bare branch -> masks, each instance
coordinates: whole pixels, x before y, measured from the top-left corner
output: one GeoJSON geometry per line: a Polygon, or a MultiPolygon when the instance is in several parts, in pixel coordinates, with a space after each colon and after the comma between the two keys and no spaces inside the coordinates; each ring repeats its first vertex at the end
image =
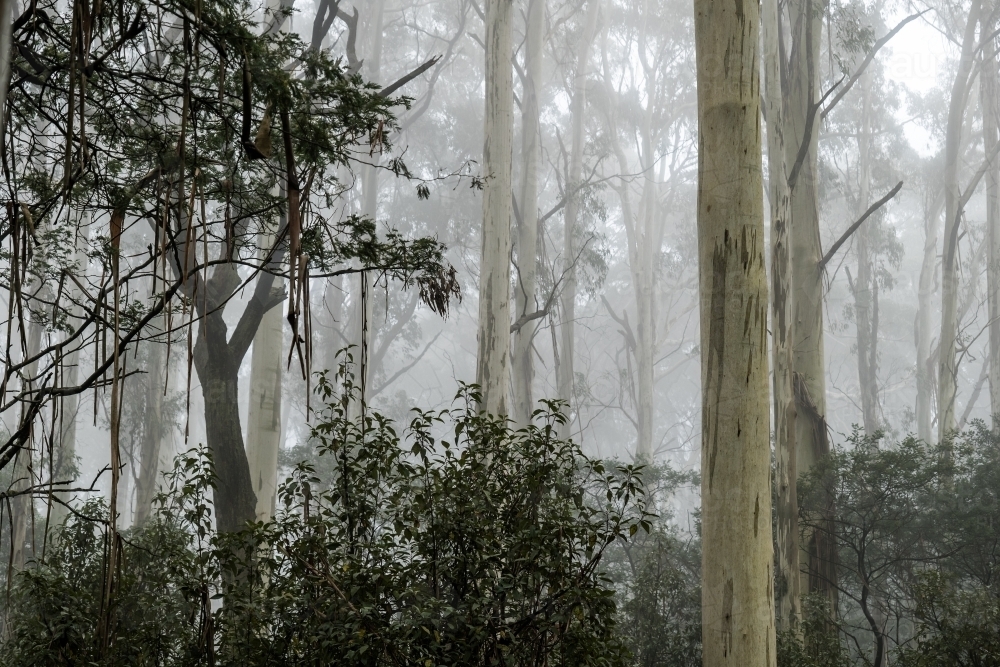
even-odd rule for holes
{"type": "Polygon", "coordinates": [[[822,271],[835,254],[850,237],[868,218],[889,201],[900,191],[903,185],[903,181],[900,181],[892,190],[879,200],[870,206],[861,217],[850,226],[845,232],[831,247],[823,257],[818,265],[818,270],[822,271]]]}
{"type": "Polygon", "coordinates": [[[442,56],[434,56],[424,63],[396,81],[381,89],[378,93],[379,96],[384,98],[390,96],[400,88],[430,68],[440,60],[442,56]]]}

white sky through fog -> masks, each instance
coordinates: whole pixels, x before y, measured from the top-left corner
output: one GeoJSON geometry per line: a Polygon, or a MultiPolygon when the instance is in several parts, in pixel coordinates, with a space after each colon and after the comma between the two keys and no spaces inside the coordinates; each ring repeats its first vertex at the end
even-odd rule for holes
{"type": "MultiPolygon", "coordinates": [[[[910,91],[922,95],[927,93],[937,85],[947,70],[949,47],[946,39],[922,17],[909,23],[887,44],[884,54],[880,54],[884,64],[887,77],[906,86],[910,91]]],[[[906,122],[904,130],[907,138],[914,149],[922,156],[928,156],[938,152],[938,142],[916,121],[906,122]]],[[[890,29],[911,12],[906,11],[891,17],[886,22],[890,29]]],[[[910,112],[904,107],[899,111],[908,120],[910,112]]]]}

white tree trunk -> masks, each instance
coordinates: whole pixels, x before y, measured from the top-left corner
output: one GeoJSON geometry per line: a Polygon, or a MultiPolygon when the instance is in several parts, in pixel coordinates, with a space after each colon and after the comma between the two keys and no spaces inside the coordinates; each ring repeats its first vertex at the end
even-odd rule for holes
{"type": "Polygon", "coordinates": [[[577,251],[575,237],[578,230],[580,193],[572,191],[580,186],[583,176],[583,150],[586,107],[586,82],[589,70],[590,52],[596,29],[596,21],[600,5],[599,0],[591,0],[588,7],[584,28],[578,46],[571,104],[571,139],[569,171],[566,180],[569,196],[565,209],[563,243],[563,257],[565,276],[563,289],[560,295],[561,322],[560,327],[560,354],[557,378],[558,397],[569,404],[570,415],[574,413],[575,359],[575,304],[577,295],[576,262],[577,251]]]}
{"type": "Polygon", "coordinates": [[[733,3],[695,0],[699,135],[698,233],[699,245],[702,381],[702,618],[703,666],[739,665],[772,667],[776,664],[773,590],[767,338],[768,305],[764,251],[759,72],[759,18],[757,1],[743,0],[733,3]]]}
{"type": "Polygon", "coordinates": [[[955,405],[957,382],[957,357],[956,342],[958,326],[957,314],[959,279],[957,252],[961,194],[958,173],[968,86],[970,86],[975,59],[976,43],[976,29],[979,19],[981,0],[973,0],[967,19],[958,70],[952,87],[945,141],[944,185],[945,189],[945,222],[942,261],[942,308],[939,352],[938,389],[938,439],[943,442],[955,428],[955,405]]]}
{"type": "Polygon", "coordinates": [[[512,71],[511,67],[513,0],[486,0],[485,65],[485,100],[483,169],[485,180],[483,195],[482,259],[480,267],[477,378],[482,394],[482,409],[488,413],[506,415],[508,410],[510,334],[510,266],[512,195],[512,128],[513,106],[512,71]]]}
{"type": "MultiPolygon", "coordinates": [[[[59,399],[59,437],[53,469],[54,482],[76,479],[77,474],[75,445],[80,397],[76,393],[59,399]]],[[[74,262],[77,270],[81,272],[80,279],[86,275],[89,259],[87,255],[89,239],[89,215],[85,214],[77,231],[74,262]]],[[[66,356],[63,361],[63,386],[76,386],[79,377],[80,349],[77,345],[66,356]]],[[[59,527],[65,520],[69,512],[63,503],[69,502],[71,494],[56,491],[53,495],[63,502],[51,503],[50,525],[59,527]]],[[[70,326],[78,326],[84,316],[83,295],[79,288],[74,284],[69,291],[72,301],[77,304],[71,310],[70,326]]]]}
{"type": "Polygon", "coordinates": [[[932,189],[932,194],[925,195],[924,210],[924,227],[925,235],[922,262],[918,282],[918,308],[915,325],[916,369],[917,391],[915,407],[917,426],[917,435],[922,441],[930,443],[933,439],[932,420],[933,416],[932,399],[934,393],[936,365],[932,357],[931,344],[933,336],[932,317],[932,297],[936,287],[937,248],[939,219],[943,202],[943,193],[940,188],[929,182],[927,188],[932,189]]]}
{"type": "Polygon", "coordinates": [[[776,542],[778,551],[776,585],[777,621],[784,630],[798,632],[801,618],[800,569],[797,492],[796,484],[797,474],[795,428],[795,408],[792,390],[792,330],[791,269],[789,241],[790,199],[785,158],[785,118],[780,69],[778,0],[762,0],[761,11],[769,167],[771,270],[771,329],[772,333],[774,429],[776,467],[776,542]]]}
{"type": "MultiPolygon", "coordinates": [[[[823,15],[818,6],[810,0],[797,0],[789,6],[793,31],[791,53],[797,55],[789,62],[785,136],[789,141],[786,145],[786,162],[791,176],[803,140],[809,142],[795,182],[791,187],[790,201],[791,221],[790,225],[793,323],[792,388],[795,404],[796,471],[799,477],[811,470],[815,463],[829,453],[826,413],[826,391],[823,312],[824,296],[823,277],[818,265],[822,257],[818,208],[818,122],[814,122],[810,136],[805,133],[808,111],[818,98],[820,51],[823,15]]],[[[835,548],[823,532],[812,531],[802,537],[800,558],[809,564],[800,590],[825,595],[832,610],[836,608],[836,587],[835,548]]],[[[833,505],[831,497],[824,509],[831,521],[833,505]]]]}
{"type": "MultiPolygon", "coordinates": [[[[1000,433],[1000,161],[994,159],[986,173],[987,214],[988,274],[987,289],[989,316],[989,381],[990,405],[993,433],[1000,433]]],[[[983,118],[984,152],[990,156],[1000,139],[1000,130],[998,126],[998,95],[1000,91],[1000,75],[998,69],[997,53],[992,39],[984,48],[980,87],[983,118]]],[[[993,33],[997,25],[995,19],[982,32],[993,33]]]]}
{"type": "MultiPolygon", "coordinates": [[[[857,351],[858,374],[863,421],[866,434],[873,435],[879,428],[879,413],[877,383],[877,296],[874,272],[871,226],[875,223],[869,220],[856,231],[856,248],[858,259],[858,269],[853,288],[857,351]]],[[[871,154],[872,137],[870,77],[866,72],[859,81],[862,97],[862,127],[858,138],[859,154],[859,194],[855,213],[858,218],[865,212],[870,204],[871,154]]]]}
{"type": "MultiPolygon", "coordinates": [[[[256,517],[258,521],[266,521],[274,516],[277,482],[277,461],[281,443],[282,370],[284,345],[282,308],[274,307],[264,315],[255,335],[252,352],[246,448],[253,490],[256,497],[256,517]]],[[[267,248],[271,246],[272,235],[262,235],[261,248],[267,248]]]]}
{"type": "MultiPolygon", "coordinates": [[[[168,427],[163,416],[165,383],[168,372],[165,342],[157,340],[145,343],[149,346],[147,361],[146,375],[144,379],[146,395],[146,423],[143,430],[143,440],[140,446],[139,471],[136,487],[135,525],[142,526],[152,514],[152,503],[157,491],[159,476],[162,471],[161,462],[161,449],[168,427]]],[[[164,313],[156,319],[155,332],[166,331],[167,319],[164,313]]]]}
{"type": "MultiPolygon", "coordinates": [[[[522,180],[520,194],[520,217],[517,242],[518,278],[515,288],[516,319],[537,311],[536,295],[538,224],[538,167],[540,156],[539,100],[542,72],[543,40],[545,17],[545,0],[529,0],[526,28],[525,73],[522,107],[522,180]]],[[[515,419],[520,426],[529,423],[534,404],[532,387],[533,374],[532,342],[537,328],[532,322],[524,325],[516,332],[512,357],[514,388],[515,419]]]]}

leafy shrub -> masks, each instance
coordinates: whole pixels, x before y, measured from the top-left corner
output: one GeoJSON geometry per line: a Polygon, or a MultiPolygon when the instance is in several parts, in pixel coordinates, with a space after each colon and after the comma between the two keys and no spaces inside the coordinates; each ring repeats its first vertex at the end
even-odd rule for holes
{"type": "Polygon", "coordinates": [[[615,594],[600,565],[609,545],[629,539],[649,524],[638,470],[586,459],[575,444],[555,437],[562,417],[552,404],[536,413],[534,425],[514,432],[507,421],[478,413],[475,391],[463,388],[454,411],[416,412],[401,438],[391,421],[371,412],[359,421],[347,418],[348,400],[323,376],[319,387],[326,404],[312,428],[312,441],[328,475],[318,475],[314,464],[301,462],[281,488],[278,517],[237,534],[215,535],[208,498],[214,478],[211,462],[203,450],[193,450],[179,460],[154,521],[120,537],[112,607],[103,606],[109,533],[97,517],[106,515],[96,500],[77,513],[54,539],[45,560],[19,577],[7,619],[8,639],[3,646],[4,665],[326,665],[625,665],[628,653],[616,632],[615,594]]]}

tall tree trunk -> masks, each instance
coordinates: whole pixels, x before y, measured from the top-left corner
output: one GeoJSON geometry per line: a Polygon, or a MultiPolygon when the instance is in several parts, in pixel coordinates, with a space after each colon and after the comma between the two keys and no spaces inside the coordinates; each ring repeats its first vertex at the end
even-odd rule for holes
{"type": "MultiPolygon", "coordinates": [[[[243,528],[247,521],[255,520],[257,503],[243,440],[239,411],[238,382],[239,360],[233,358],[224,345],[207,343],[202,356],[196,353],[195,364],[201,385],[204,400],[207,444],[212,455],[217,478],[214,496],[214,505],[217,529],[221,532],[236,532],[243,528]]],[[[220,312],[208,316],[208,319],[223,317],[220,312]]]]}
{"type": "MultiPolygon", "coordinates": [[[[517,244],[518,278],[515,290],[516,318],[531,314],[538,308],[535,297],[537,269],[538,217],[538,167],[540,155],[539,96],[541,86],[545,8],[545,0],[529,0],[526,24],[525,71],[522,107],[522,179],[520,195],[520,215],[517,244]]],[[[527,324],[516,331],[512,359],[514,389],[515,419],[520,426],[529,423],[534,404],[532,388],[533,374],[532,342],[537,327],[527,324]]]]}
{"type": "MultiPolygon", "coordinates": [[[[790,7],[792,35],[791,59],[789,63],[785,137],[797,139],[786,144],[786,160],[791,174],[795,169],[802,141],[808,142],[795,182],[790,184],[792,293],[793,319],[792,389],[795,402],[796,471],[799,476],[811,470],[815,463],[829,453],[826,412],[823,306],[824,289],[819,264],[822,257],[818,208],[818,122],[814,122],[811,133],[806,137],[807,118],[818,97],[820,53],[823,14],[820,6],[810,0],[796,0],[790,7]]],[[[804,536],[801,544],[808,567],[803,589],[826,597],[832,610],[836,610],[836,588],[835,547],[824,531],[812,531],[804,536]]],[[[831,498],[825,510],[832,520],[833,507],[831,498]]]]}
{"type": "Polygon", "coordinates": [[[945,189],[945,224],[942,260],[942,306],[938,380],[939,384],[938,397],[938,438],[943,443],[955,427],[955,404],[957,384],[957,357],[956,342],[958,326],[957,311],[959,276],[957,261],[958,234],[961,214],[960,208],[959,161],[965,112],[975,59],[976,29],[979,20],[981,0],[973,0],[968,16],[963,38],[958,70],[952,87],[945,141],[944,185],[945,189]]]}
{"type": "MultiPolygon", "coordinates": [[[[352,345],[354,345],[355,377],[356,385],[364,391],[364,401],[368,400],[367,394],[374,376],[375,365],[372,361],[373,342],[374,334],[372,327],[374,311],[373,282],[369,272],[361,272],[356,277],[357,290],[353,301],[354,311],[354,326],[352,330],[352,345]]],[[[381,62],[383,35],[384,7],[385,0],[376,0],[372,4],[372,14],[370,22],[370,52],[363,65],[367,80],[377,83],[381,81],[381,62]]],[[[379,155],[375,154],[371,159],[372,163],[364,166],[362,170],[362,213],[366,218],[375,219],[377,215],[378,193],[379,184],[378,169],[379,155]]]]}
{"type": "Polygon", "coordinates": [[[653,458],[653,376],[656,345],[654,324],[655,320],[655,289],[654,256],[658,251],[656,241],[659,237],[654,230],[657,215],[658,187],[654,176],[655,162],[652,128],[654,106],[651,100],[647,105],[642,131],[644,183],[640,210],[641,242],[637,250],[637,267],[633,269],[637,315],[636,343],[638,439],[635,460],[651,463],[653,458]]]}
{"type": "Polygon", "coordinates": [[[596,29],[596,23],[600,5],[599,0],[591,0],[588,5],[584,28],[577,47],[576,62],[571,103],[571,141],[569,171],[566,182],[568,196],[564,220],[563,257],[565,276],[563,289],[560,298],[561,323],[560,328],[560,353],[557,380],[557,390],[560,399],[570,404],[570,412],[577,406],[573,406],[575,379],[575,306],[577,294],[576,261],[578,250],[576,243],[579,221],[580,188],[583,178],[583,151],[586,107],[586,88],[591,49],[596,29]]]}
{"type": "Polygon", "coordinates": [[[776,665],[773,591],[767,343],[766,335],[768,307],[764,247],[760,114],[758,4],[751,0],[729,3],[695,0],[699,140],[698,235],[699,240],[702,383],[702,616],[703,666],[776,665]]]}
{"type": "Polygon", "coordinates": [[[781,83],[781,58],[779,46],[779,29],[778,0],[763,0],[761,10],[767,127],[770,206],[771,278],[771,320],[773,367],[774,436],[776,463],[776,539],[777,551],[776,602],[777,622],[784,631],[799,632],[801,616],[800,569],[797,492],[796,483],[797,473],[795,427],[795,407],[792,390],[792,331],[791,268],[789,246],[790,196],[785,158],[785,138],[784,101],[781,83]]]}
{"type": "MultiPolygon", "coordinates": [[[[273,308],[265,314],[255,335],[251,358],[251,367],[246,451],[253,491],[256,498],[256,520],[265,522],[274,516],[276,498],[278,454],[281,446],[282,424],[282,376],[284,337],[282,309],[273,308]]],[[[269,248],[274,235],[262,235],[261,248],[269,248]]]]}
{"type": "MultiPolygon", "coordinates": [[[[993,433],[1000,433],[1000,162],[994,159],[988,168],[985,176],[986,180],[988,263],[987,272],[987,288],[989,323],[989,374],[990,406],[993,433]]],[[[984,46],[980,87],[983,121],[984,153],[991,156],[1000,138],[998,126],[998,95],[1000,91],[1000,78],[995,41],[991,40],[984,46]]],[[[984,26],[983,33],[992,34],[995,30],[997,9],[995,5],[988,25],[984,26]]]]}
{"type": "Polygon", "coordinates": [[[483,167],[485,179],[483,199],[482,258],[480,268],[477,378],[482,394],[482,409],[491,414],[508,414],[510,331],[510,266],[512,195],[512,135],[513,93],[511,57],[513,0],[486,0],[485,97],[483,167]]]}
{"type": "MultiPolygon", "coordinates": [[[[872,222],[867,222],[856,231],[858,263],[857,275],[853,287],[858,372],[863,421],[866,434],[873,435],[879,428],[877,380],[877,313],[874,309],[877,302],[871,243],[872,237],[871,230],[872,222]]],[[[859,136],[859,193],[855,216],[860,217],[869,207],[871,170],[871,104],[870,77],[866,74],[860,79],[862,98],[862,125],[859,136]]]]}
{"type": "MultiPolygon", "coordinates": [[[[282,359],[284,346],[282,310],[275,308],[265,313],[255,333],[251,359],[249,398],[246,438],[246,453],[256,504],[256,520],[265,522],[274,515],[277,485],[277,460],[281,445],[282,359]]],[[[263,256],[273,243],[274,234],[262,232],[259,236],[258,246],[263,256]]],[[[264,18],[265,22],[271,20],[275,13],[280,11],[280,2],[268,0],[268,11],[264,18]]],[[[290,22],[285,18],[273,29],[287,32],[290,22]]],[[[288,216],[280,215],[278,229],[285,227],[288,216]]],[[[277,186],[273,193],[280,194],[277,186]]]]}
{"type": "Polygon", "coordinates": [[[932,317],[933,304],[932,299],[936,286],[937,247],[939,218],[943,204],[943,190],[934,183],[936,179],[931,177],[927,186],[931,193],[925,194],[924,211],[924,227],[925,235],[922,261],[918,284],[918,308],[915,325],[916,369],[917,392],[915,408],[917,424],[917,435],[923,442],[931,443],[934,436],[932,426],[933,413],[932,402],[935,385],[936,366],[932,355],[931,344],[933,336],[932,317]]]}
{"type": "MultiPolygon", "coordinates": [[[[142,434],[139,459],[139,472],[136,485],[135,525],[142,526],[152,514],[152,503],[156,494],[160,471],[161,447],[168,427],[163,416],[165,383],[168,373],[165,341],[151,340],[145,343],[149,347],[145,380],[145,394],[146,422],[142,434]]],[[[166,331],[168,318],[162,313],[157,319],[153,334],[166,331]]]]}
{"type": "MultiPolygon", "coordinates": [[[[59,437],[56,450],[56,459],[53,466],[54,481],[76,480],[77,474],[76,450],[77,420],[80,398],[76,393],[59,399],[59,437]]],[[[76,236],[75,268],[85,276],[89,260],[87,253],[89,249],[89,215],[85,215],[81,221],[76,236]]],[[[63,386],[77,386],[79,376],[80,352],[79,346],[75,346],[66,356],[63,361],[63,386]]],[[[60,526],[68,515],[68,510],[64,504],[69,502],[71,494],[57,491],[53,494],[60,502],[51,503],[50,526],[60,526]]],[[[82,322],[84,315],[83,300],[84,296],[79,288],[74,284],[70,289],[71,299],[76,303],[71,310],[71,322],[75,326],[82,322]]]]}

